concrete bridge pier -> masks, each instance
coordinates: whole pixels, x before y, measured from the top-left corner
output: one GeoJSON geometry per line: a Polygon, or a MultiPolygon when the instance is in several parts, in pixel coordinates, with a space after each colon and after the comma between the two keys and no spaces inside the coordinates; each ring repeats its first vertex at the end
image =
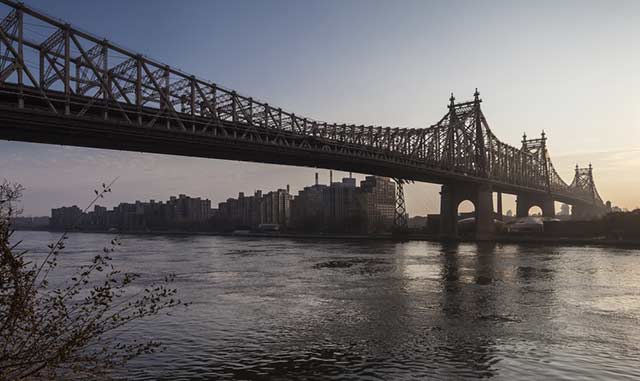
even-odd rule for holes
{"type": "Polygon", "coordinates": [[[579,204],[575,204],[571,206],[571,219],[574,220],[587,220],[589,219],[588,212],[588,206],[579,204]]]}
{"type": "Polygon", "coordinates": [[[458,238],[458,208],[461,203],[466,200],[472,202],[475,208],[476,227],[476,231],[475,235],[477,240],[487,240],[492,238],[495,230],[493,219],[493,200],[492,189],[490,185],[484,185],[464,183],[452,183],[443,185],[441,189],[440,230],[440,237],[443,239],[454,239],[458,238]]]}
{"type": "Polygon", "coordinates": [[[555,217],[555,207],[554,200],[550,196],[546,195],[524,194],[518,194],[516,202],[516,217],[520,218],[528,216],[530,208],[535,206],[539,207],[542,211],[543,217],[555,217]]]}

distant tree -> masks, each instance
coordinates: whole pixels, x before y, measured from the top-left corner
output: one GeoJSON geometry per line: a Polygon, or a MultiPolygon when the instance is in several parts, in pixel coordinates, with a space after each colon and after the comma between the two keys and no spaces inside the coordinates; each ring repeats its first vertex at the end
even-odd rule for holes
{"type": "MultiPolygon", "coordinates": [[[[111,255],[121,243],[117,238],[95,255],[88,264],[80,266],[74,274],[60,288],[50,288],[47,279],[56,268],[59,256],[65,247],[67,233],[62,234],[56,242],[49,245],[49,252],[35,263],[19,248],[20,242],[10,242],[12,237],[11,218],[17,212],[14,206],[21,196],[24,187],[4,181],[0,185],[0,380],[90,378],[108,375],[108,370],[122,365],[132,358],[161,349],[159,343],[152,341],[121,343],[114,334],[121,327],[133,321],[157,314],[161,311],[183,304],[175,297],[177,290],[168,286],[174,279],[174,275],[167,275],[157,283],[141,290],[131,287],[139,276],[134,273],[122,272],[113,267],[111,255]]],[[[110,186],[103,184],[101,191],[95,191],[96,197],[88,208],[106,193],[111,191],[110,186]]]]}

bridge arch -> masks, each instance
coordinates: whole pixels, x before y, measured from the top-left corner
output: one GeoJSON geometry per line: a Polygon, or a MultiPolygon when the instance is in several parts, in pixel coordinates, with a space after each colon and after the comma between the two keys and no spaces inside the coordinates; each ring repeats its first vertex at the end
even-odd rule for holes
{"type": "Polygon", "coordinates": [[[477,208],[474,200],[468,198],[464,198],[458,202],[456,210],[457,220],[457,229],[459,234],[463,236],[468,236],[476,233],[477,229],[476,212],[477,208]]]}
{"type": "Polygon", "coordinates": [[[545,217],[555,217],[555,202],[550,196],[546,195],[524,194],[519,194],[517,197],[517,210],[516,217],[521,218],[531,216],[534,210],[545,217]],[[539,207],[539,211],[535,209],[539,207]]]}
{"type": "Polygon", "coordinates": [[[536,204],[533,205],[528,208],[528,216],[543,216],[543,211],[542,207],[536,204]]]}
{"type": "Polygon", "coordinates": [[[492,190],[490,186],[481,185],[463,182],[457,183],[444,184],[441,189],[441,193],[440,233],[442,238],[456,238],[459,232],[463,234],[463,229],[459,229],[460,212],[474,212],[475,221],[468,221],[466,232],[475,234],[476,238],[481,239],[487,239],[493,233],[494,227],[492,222],[493,214],[493,201],[492,190]]]}
{"type": "Polygon", "coordinates": [[[472,199],[466,198],[458,201],[457,208],[456,207],[457,215],[460,217],[466,215],[470,213],[475,213],[476,208],[476,204],[475,203],[472,199]]]}

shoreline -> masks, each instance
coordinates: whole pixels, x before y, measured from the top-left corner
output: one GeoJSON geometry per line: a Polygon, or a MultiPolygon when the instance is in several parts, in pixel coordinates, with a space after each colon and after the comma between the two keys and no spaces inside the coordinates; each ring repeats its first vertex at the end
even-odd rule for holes
{"type": "MultiPolygon", "coordinates": [[[[362,240],[403,242],[408,241],[449,242],[468,243],[488,243],[511,244],[538,244],[554,246],[577,245],[585,245],[615,247],[640,248],[640,240],[616,240],[599,237],[557,237],[526,235],[511,236],[499,235],[490,240],[478,240],[464,237],[454,240],[442,240],[437,235],[421,233],[412,233],[405,235],[394,235],[390,233],[374,235],[354,234],[328,234],[306,233],[276,233],[244,232],[240,234],[236,233],[170,230],[162,231],[141,231],[113,232],[101,230],[90,231],[82,230],[69,233],[81,233],[144,236],[211,236],[253,238],[277,238],[300,239],[341,240],[362,240]]],[[[62,233],[61,231],[46,229],[16,229],[16,231],[43,231],[53,233],[62,233]]]]}

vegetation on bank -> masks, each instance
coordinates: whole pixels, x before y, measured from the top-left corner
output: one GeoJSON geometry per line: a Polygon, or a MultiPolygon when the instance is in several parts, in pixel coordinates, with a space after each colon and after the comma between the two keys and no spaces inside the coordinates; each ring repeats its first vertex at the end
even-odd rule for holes
{"type": "Polygon", "coordinates": [[[612,212],[603,217],[602,222],[607,236],[614,239],[635,240],[640,240],[640,209],[636,209],[630,212],[612,212]]]}
{"type": "MultiPolygon", "coordinates": [[[[20,213],[14,208],[23,191],[22,186],[4,181],[0,184],[0,380],[43,379],[83,379],[101,377],[108,378],[109,370],[122,365],[133,358],[162,349],[160,343],[153,341],[126,343],[118,341],[117,330],[134,321],[155,315],[163,311],[183,304],[176,296],[177,290],[170,287],[175,275],[167,274],[159,281],[147,287],[137,286],[138,274],[118,270],[112,263],[112,257],[122,242],[116,238],[94,255],[88,263],[80,266],[60,287],[50,287],[47,278],[56,271],[59,258],[65,248],[68,237],[64,232],[56,242],[51,243],[45,256],[36,258],[20,248],[22,242],[13,240],[12,217],[20,213]]],[[[103,184],[101,191],[95,191],[96,197],[88,208],[110,191],[110,186],[103,184]]]]}

